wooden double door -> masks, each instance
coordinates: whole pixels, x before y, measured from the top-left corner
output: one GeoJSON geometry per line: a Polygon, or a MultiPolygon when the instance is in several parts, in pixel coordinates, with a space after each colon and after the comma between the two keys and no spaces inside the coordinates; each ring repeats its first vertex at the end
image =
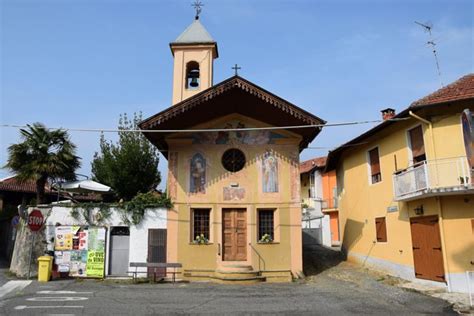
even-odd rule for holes
{"type": "Polygon", "coordinates": [[[415,272],[415,277],[434,281],[445,282],[445,276],[442,252],[442,247],[439,226],[439,220],[437,216],[424,216],[424,217],[410,218],[412,240],[415,272]]]}
{"type": "Polygon", "coordinates": [[[246,209],[223,209],[222,219],[223,225],[222,224],[223,256],[223,261],[245,261],[247,258],[247,214],[246,209]]]}

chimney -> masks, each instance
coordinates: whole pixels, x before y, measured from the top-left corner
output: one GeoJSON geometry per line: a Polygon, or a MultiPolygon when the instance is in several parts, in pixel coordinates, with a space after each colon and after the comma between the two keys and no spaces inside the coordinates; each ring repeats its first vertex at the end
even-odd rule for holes
{"type": "Polygon", "coordinates": [[[387,108],[381,111],[383,120],[385,121],[386,120],[392,119],[395,115],[395,110],[391,108],[387,108]]]}

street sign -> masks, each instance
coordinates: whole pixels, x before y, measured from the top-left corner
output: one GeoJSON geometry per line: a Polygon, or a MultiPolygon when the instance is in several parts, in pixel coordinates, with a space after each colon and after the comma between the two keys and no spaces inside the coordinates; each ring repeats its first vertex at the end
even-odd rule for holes
{"type": "Polygon", "coordinates": [[[17,215],[13,217],[11,223],[12,226],[15,227],[19,224],[19,219],[21,218],[17,215]]]}
{"type": "Polygon", "coordinates": [[[27,223],[31,231],[35,232],[39,230],[43,225],[44,218],[40,210],[35,209],[29,214],[28,218],[27,223]]]}

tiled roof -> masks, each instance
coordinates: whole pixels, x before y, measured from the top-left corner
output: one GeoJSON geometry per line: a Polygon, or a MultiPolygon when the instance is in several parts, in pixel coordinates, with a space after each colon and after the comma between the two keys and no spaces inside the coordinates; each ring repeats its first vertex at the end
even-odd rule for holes
{"type": "Polygon", "coordinates": [[[300,163],[300,174],[306,173],[316,168],[324,168],[326,164],[326,161],[327,157],[325,156],[323,157],[319,157],[308,160],[300,163]]]}
{"type": "Polygon", "coordinates": [[[412,103],[410,107],[413,108],[421,106],[431,105],[453,101],[457,101],[472,98],[474,98],[474,74],[469,74],[448,85],[412,103]]]}
{"type": "MultiPolygon", "coordinates": [[[[34,180],[28,180],[24,182],[20,182],[15,176],[10,176],[12,177],[5,178],[0,180],[0,191],[26,192],[27,193],[36,193],[36,184],[34,180]]],[[[51,190],[48,185],[45,189],[46,192],[50,192],[51,190]]]]}

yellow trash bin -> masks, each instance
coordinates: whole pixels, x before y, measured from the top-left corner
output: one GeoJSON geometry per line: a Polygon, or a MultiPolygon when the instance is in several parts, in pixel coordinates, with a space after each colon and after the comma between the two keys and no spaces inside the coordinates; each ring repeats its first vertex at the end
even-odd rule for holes
{"type": "Polygon", "coordinates": [[[40,256],[38,259],[38,265],[39,263],[38,270],[38,281],[43,282],[47,282],[50,280],[51,276],[53,257],[51,256],[40,256]]]}

